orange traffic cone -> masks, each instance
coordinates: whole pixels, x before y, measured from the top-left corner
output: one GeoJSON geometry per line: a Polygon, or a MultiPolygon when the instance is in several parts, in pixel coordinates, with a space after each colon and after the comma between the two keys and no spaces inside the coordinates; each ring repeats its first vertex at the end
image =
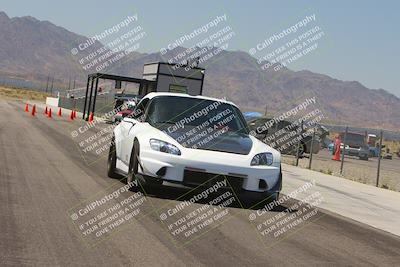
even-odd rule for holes
{"type": "Polygon", "coordinates": [[[44,114],[48,115],[46,114],[48,114],[48,110],[47,105],[44,112],[44,114]]]}
{"type": "Polygon", "coordinates": [[[62,114],[62,110],[60,106],[58,113],[58,117],[59,115],[61,118],[62,114]]]}
{"type": "Polygon", "coordinates": [[[336,161],[341,161],[340,156],[340,147],[338,150],[337,148],[332,159],[336,161]]]}
{"type": "MultiPolygon", "coordinates": [[[[340,157],[341,149],[341,140],[337,138],[335,141],[334,149],[333,154],[332,160],[339,161],[341,161],[340,157]]],[[[343,154],[344,152],[344,147],[343,149],[343,154]]]]}
{"type": "Polygon", "coordinates": [[[76,110],[74,110],[73,113],[73,117],[76,118],[76,110]]]}
{"type": "Polygon", "coordinates": [[[29,112],[29,105],[27,103],[25,106],[25,112],[29,112]]]}
{"type": "Polygon", "coordinates": [[[71,121],[74,120],[74,113],[71,109],[70,119],[71,121]]]}
{"type": "Polygon", "coordinates": [[[33,116],[35,116],[36,110],[36,105],[33,105],[32,111],[31,114],[33,116]]]}
{"type": "Polygon", "coordinates": [[[51,107],[48,111],[48,118],[52,118],[52,112],[51,107]]]}
{"type": "Polygon", "coordinates": [[[93,118],[94,118],[93,112],[91,112],[89,118],[89,122],[88,120],[89,123],[93,122],[93,118]]]}

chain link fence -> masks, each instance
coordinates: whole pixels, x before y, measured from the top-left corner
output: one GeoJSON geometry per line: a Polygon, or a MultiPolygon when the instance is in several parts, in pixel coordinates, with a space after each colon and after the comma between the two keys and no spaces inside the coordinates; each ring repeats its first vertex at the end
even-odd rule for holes
{"type": "Polygon", "coordinates": [[[378,129],[365,129],[345,127],[341,127],[342,131],[337,128],[330,129],[330,135],[323,140],[316,140],[315,135],[312,135],[311,146],[317,145],[322,148],[316,153],[312,153],[316,150],[311,149],[310,153],[301,155],[298,153],[294,155],[283,155],[283,162],[301,167],[310,169],[331,175],[340,176],[348,179],[367,184],[400,192],[400,132],[396,132],[378,129]],[[335,144],[336,138],[340,138],[340,143],[339,158],[335,160],[335,153],[339,148],[335,144]]]}

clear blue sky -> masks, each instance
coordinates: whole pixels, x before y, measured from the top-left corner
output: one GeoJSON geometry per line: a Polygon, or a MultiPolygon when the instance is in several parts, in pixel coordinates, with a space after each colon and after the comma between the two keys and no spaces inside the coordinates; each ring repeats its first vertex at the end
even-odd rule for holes
{"type": "Polygon", "coordinates": [[[231,40],[229,49],[246,51],[269,36],[290,26],[306,15],[316,13],[317,23],[323,30],[326,36],[319,44],[318,50],[296,61],[288,67],[295,70],[306,69],[344,80],[358,81],[371,89],[383,88],[400,97],[400,58],[398,49],[400,48],[400,1],[261,1],[213,1],[209,0],[197,1],[149,1],[133,1],[73,0],[65,1],[43,0],[28,1],[14,0],[2,0],[0,10],[5,11],[10,17],[30,15],[41,20],[48,20],[71,31],[87,36],[91,36],[102,31],[119,22],[128,15],[138,14],[140,24],[148,34],[141,44],[141,52],[155,52],[168,43],[202,25],[217,15],[227,14],[229,24],[237,35],[231,40]]]}

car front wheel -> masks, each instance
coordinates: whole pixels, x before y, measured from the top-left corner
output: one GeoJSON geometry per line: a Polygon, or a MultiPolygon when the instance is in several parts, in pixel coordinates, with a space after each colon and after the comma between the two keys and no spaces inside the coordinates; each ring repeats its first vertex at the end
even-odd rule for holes
{"type": "Polygon", "coordinates": [[[138,163],[140,150],[139,144],[137,140],[135,140],[132,149],[130,160],[129,169],[127,179],[127,183],[132,182],[137,178],[138,173],[139,161],[138,163]]]}
{"type": "Polygon", "coordinates": [[[116,172],[116,151],[115,142],[115,138],[112,138],[112,140],[110,146],[108,157],[107,169],[107,173],[110,178],[119,178],[118,174],[116,172]]]}

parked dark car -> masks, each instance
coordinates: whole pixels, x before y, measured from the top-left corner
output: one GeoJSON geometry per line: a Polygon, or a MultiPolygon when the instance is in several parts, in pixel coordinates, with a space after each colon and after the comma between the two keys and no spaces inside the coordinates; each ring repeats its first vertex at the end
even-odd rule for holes
{"type": "MultiPolygon", "coordinates": [[[[274,142],[272,140],[280,139],[274,135],[281,133],[280,131],[284,129],[288,132],[296,132],[296,134],[285,133],[288,135],[293,135],[292,141],[296,137],[301,133],[303,136],[300,141],[299,148],[299,156],[303,156],[305,154],[309,154],[311,150],[312,132],[314,128],[305,129],[304,125],[302,130],[301,125],[297,125],[290,121],[284,120],[277,123],[267,129],[263,130],[262,129],[267,127],[261,127],[271,120],[271,118],[265,117],[260,117],[262,118],[257,118],[247,121],[250,131],[254,132],[256,137],[260,140],[269,145],[270,145],[274,142]]],[[[314,154],[318,153],[321,148],[321,144],[329,132],[325,127],[320,125],[315,128],[316,132],[315,135],[315,139],[312,145],[312,149],[314,154]]],[[[280,150],[282,154],[296,155],[297,151],[297,146],[298,142],[293,142],[291,143],[289,139],[286,143],[291,145],[286,147],[284,146],[275,146],[276,149],[280,150]]]]}
{"type": "Polygon", "coordinates": [[[340,132],[339,134],[342,140],[346,139],[346,146],[345,154],[358,157],[361,160],[368,160],[370,156],[370,152],[369,147],[366,141],[366,134],[357,133],[353,132],[347,132],[347,134],[344,132],[340,132]],[[345,137],[346,134],[346,138],[345,137]]]}

